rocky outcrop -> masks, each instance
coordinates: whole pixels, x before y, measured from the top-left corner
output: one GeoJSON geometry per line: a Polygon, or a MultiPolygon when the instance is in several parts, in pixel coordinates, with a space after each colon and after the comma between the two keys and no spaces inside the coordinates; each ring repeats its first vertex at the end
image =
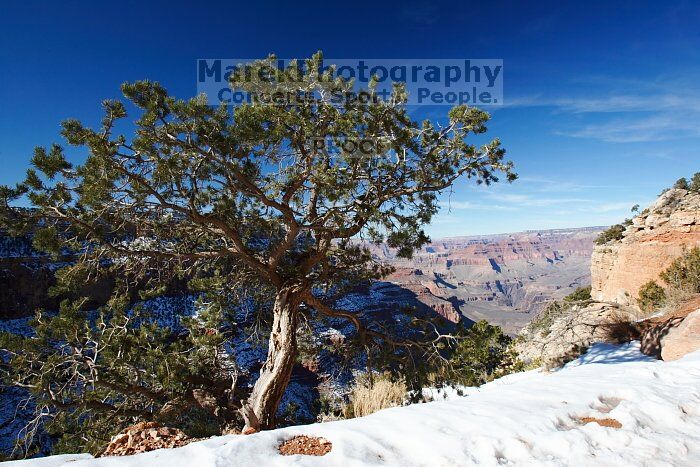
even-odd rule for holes
{"type": "Polygon", "coordinates": [[[586,302],[578,304],[563,303],[551,306],[520,332],[515,347],[520,359],[529,364],[541,364],[549,367],[558,366],[579,356],[590,345],[597,342],[624,342],[636,337],[636,329],[629,324],[637,319],[637,310],[626,307],[596,302],[586,302]]]}
{"type": "Polygon", "coordinates": [[[700,310],[696,310],[685,318],[678,326],[671,329],[668,333],[661,341],[661,356],[664,361],[671,361],[679,358],[700,348],[700,310]]]}
{"type": "Polygon", "coordinates": [[[594,247],[591,261],[592,299],[599,301],[635,306],[640,286],[651,280],[658,280],[659,274],[667,268],[685,249],[700,245],[700,194],[681,189],[672,189],[661,195],[654,204],[633,219],[624,232],[622,239],[594,247]]]}

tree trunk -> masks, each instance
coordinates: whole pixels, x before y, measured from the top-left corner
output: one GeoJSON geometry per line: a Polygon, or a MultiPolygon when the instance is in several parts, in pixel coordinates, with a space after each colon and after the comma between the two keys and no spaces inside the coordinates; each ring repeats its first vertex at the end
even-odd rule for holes
{"type": "Polygon", "coordinates": [[[297,344],[296,337],[298,308],[301,301],[301,289],[297,286],[285,286],[277,292],[273,309],[273,323],[269,341],[267,358],[260,371],[260,375],[248,400],[242,404],[241,412],[245,421],[245,429],[250,431],[275,428],[275,416],[281,400],[289,382],[297,354],[297,344]]]}

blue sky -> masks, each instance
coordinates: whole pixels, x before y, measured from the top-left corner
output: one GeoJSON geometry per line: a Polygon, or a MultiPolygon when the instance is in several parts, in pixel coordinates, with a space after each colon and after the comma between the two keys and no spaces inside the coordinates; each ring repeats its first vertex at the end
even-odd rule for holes
{"type": "MultiPolygon", "coordinates": [[[[488,108],[493,117],[488,134],[500,137],[521,178],[513,184],[479,188],[463,180],[443,199],[444,209],[427,231],[435,237],[610,224],[624,219],[633,204],[649,204],[659,192],[679,178],[700,170],[700,6],[693,2],[501,2],[291,2],[187,2],[163,2],[4,2],[0,23],[0,185],[21,180],[34,146],[50,144],[58,139],[59,121],[71,117],[97,125],[101,99],[117,97],[120,83],[145,78],[159,81],[179,98],[196,94],[196,59],[214,57],[259,58],[273,52],[282,57],[306,57],[320,48],[326,57],[402,59],[503,58],[505,105],[488,108]]],[[[448,107],[416,108],[415,117],[439,117],[448,107]]]]}

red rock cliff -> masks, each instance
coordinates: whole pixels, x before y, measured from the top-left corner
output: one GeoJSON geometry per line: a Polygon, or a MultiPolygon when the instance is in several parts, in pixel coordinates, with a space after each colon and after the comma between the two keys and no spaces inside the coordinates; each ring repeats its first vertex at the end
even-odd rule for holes
{"type": "Polygon", "coordinates": [[[679,257],[685,249],[700,245],[700,194],[680,189],[672,189],[661,195],[656,202],[633,219],[632,225],[628,226],[621,240],[594,247],[591,261],[592,298],[597,301],[618,303],[624,305],[635,305],[639,290],[642,285],[651,280],[659,281],[659,274],[667,268],[675,258],[679,257]]]}

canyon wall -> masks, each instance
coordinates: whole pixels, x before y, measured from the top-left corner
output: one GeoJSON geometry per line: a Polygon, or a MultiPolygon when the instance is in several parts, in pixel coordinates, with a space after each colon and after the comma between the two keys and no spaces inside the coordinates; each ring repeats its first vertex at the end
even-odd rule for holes
{"type": "Polygon", "coordinates": [[[397,270],[386,280],[414,293],[417,299],[448,319],[455,321],[462,317],[475,321],[483,319],[503,327],[507,332],[515,333],[532,319],[545,303],[566,296],[577,288],[590,284],[590,258],[594,240],[601,232],[602,228],[583,228],[524,232],[508,234],[438,239],[416,252],[411,260],[396,258],[387,245],[371,246],[374,256],[393,265],[397,270]]]}
{"type": "Polygon", "coordinates": [[[624,231],[622,239],[595,247],[591,259],[592,298],[597,301],[636,306],[639,288],[650,280],[659,281],[659,274],[667,268],[685,249],[700,245],[700,194],[680,189],[672,189],[661,195],[654,204],[632,219],[632,223],[624,231]]]}

